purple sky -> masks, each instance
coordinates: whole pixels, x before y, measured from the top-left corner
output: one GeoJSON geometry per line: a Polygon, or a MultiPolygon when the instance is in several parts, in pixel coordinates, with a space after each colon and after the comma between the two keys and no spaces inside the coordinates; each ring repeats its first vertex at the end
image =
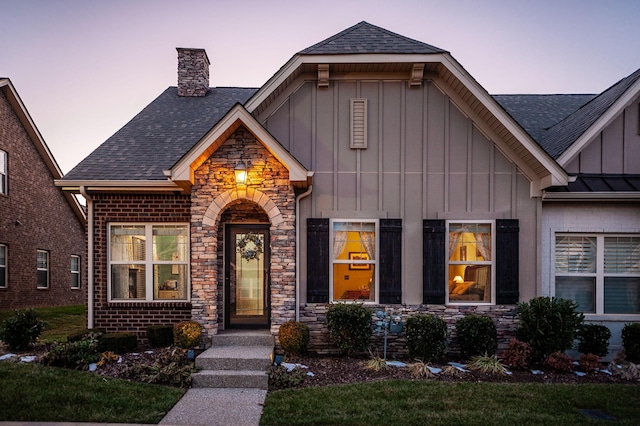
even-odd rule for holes
{"type": "Polygon", "coordinates": [[[145,0],[0,0],[1,23],[0,28],[0,77],[10,78],[61,168],[66,173],[169,86],[175,85],[177,64],[175,46],[205,48],[212,63],[210,84],[214,86],[259,87],[297,52],[363,20],[389,30],[446,49],[491,94],[518,93],[599,93],[640,67],[640,0],[375,0],[363,1],[251,0],[247,1],[145,0]]]}

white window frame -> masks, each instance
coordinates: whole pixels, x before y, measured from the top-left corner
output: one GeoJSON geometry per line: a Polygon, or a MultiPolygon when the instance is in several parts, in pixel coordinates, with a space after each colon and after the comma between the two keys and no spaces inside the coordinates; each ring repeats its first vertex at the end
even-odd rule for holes
{"type": "Polygon", "coordinates": [[[379,219],[365,219],[353,218],[351,219],[330,219],[330,223],[329,260],[329,297],[330,303],[353,303],[378,304],[380,287],[379,276],[379,259],[380,255],[379,234],[379,219]],[[364,260],[334,259],[333,253],[334,237],[334,223],[373,223],[375,235],[375,259],[364,260]],[[374,270],[375,289],[374,294],[374,300],[356,301],[341,299],[334,299],[334,264],[355,264],[353,263],[365,264],[369,264],[373,266],[374,270]]]}
{"type": "Polygon", "coordinates": [[[0,251],[3,251],[4,255],[2,258],[4,259],[4,263],[0,263],[0,275],[3,275],[4,281],[4,285],[0,285],[0,288],[7,288],[8,286],[8,266],[7,268],[8,260],[8,246],[4,244],[0,244],[0,251]]]}
{"type": "Polygon", "coordinates": [[[189,223],[183,222],[155,222],[139,223],[110,223],[108,227],[107,256],[107,263],[108,267],[107,276],[107,293],[109,302],[148,303],[183,302],[190,301],[191,296],[190,267],[190,238],[189,223]],[[183,261],[161,261],[153,260],[153,226],[182,226],[186,227],[187,233],[187,258],[183,261]],[[133,261],[129,260],[121,261],[111,261],[111,231],[112,227],[120,227],[123,226],[129,226],[144,227],[146,244],[145,257],[145,261],[133,261]],[[118,299],[112,297],[111,269],[112,265],[123,265],[137,264],[145,265],[145,298],[124,298],[118,299]],[[159,264],[182,265],[186,265],[186,299],[154,299],[154,291],[153,266],[159,264]]]}
{"type": "Polygon", "coordinates": [[[446,220],[445,241],[445,296],[446,294],[445,303],[449,305],[496,305],[496,281],[495,277],[496,273],[496,227],[495,220],[446,220]],[[491,224],[491,261],[450,261],[449,251],[450,231],[450,224],[491,224]],[[489,265],[491,272],[490,282],[491,290],[490,301],[476,300],[449,300],[449,281],[455,277],[449,277],[449,265],[489,265]]]}
{"type": "Polygon", "coordinates": [[[70,289],[81,289],[81,273],[80,275],[81,267],[81,261],[80,256],[76,255],[71,255],[70,267],[71,279],[71,284],[70,289]],[[77,260],[76,265],[74,265],[74,260],[77,260]],[[77,268],[78,269],[74,269],[74,267],[77,268]]]}
{"type": "Polygon", "coordinates": [[[0,195],[8,195],[8,184],[7,186],[8,178],[8,167],[7,160],[8,156],[5,150],[0,150],[0,195]]]}
{"type": "Polygon", "coordinates": [[[36,264],[37,268],[37,272],[46,272],[46,286],[40,286],[38,278],[36,274],[36,284],[38,289],[48,289],[50,281],[50,254],[48,250],[43,250],[37,249],[37,259],[36,264]],[[41,267],[39,258],[41,254],[46,255],[46,263],[45,267],[41,267]]]}
{"type": "Polygon", "coordinates": [[[630,317],[636,320],[640,315],[640,313],[604,313],[605,302],[604,297],[604,282],[606,277],[616,276],[617,277],[639,277],[640,274],[619,274],[605,273],[604,267],[605,257],[605,238],[616,237],[640,237],[640,234],[632,233],[591,233],[555,232],[552,246],[553,252],[551,261],[552,275],[552,296],[556,297],[556,278],[559,276],[574,276],[595,277],[595,312],[584,312],[585,318],[591,319],[595,319],[600,316],[607,318],[619,317],[621,318],[630,317]],[[595,272],[576,273],[560,273],[556,272],[556,256],[557,238],[566,236],[575,237],[591,237],[596,239],[596,268],[595,272]]]}

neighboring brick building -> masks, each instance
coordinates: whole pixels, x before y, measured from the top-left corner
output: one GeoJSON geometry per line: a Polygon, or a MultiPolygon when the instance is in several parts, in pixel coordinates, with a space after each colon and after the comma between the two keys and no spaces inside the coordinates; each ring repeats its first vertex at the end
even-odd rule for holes
{"type": "Polygon", "coordinates": [[[85,231],[86,219],[83,209],[74,196],[55,186],[54,181],[63,175],[9,79],[0,79],[0,310],[53,306],[86,304],[86,267],[87,263],[85,231]]]}

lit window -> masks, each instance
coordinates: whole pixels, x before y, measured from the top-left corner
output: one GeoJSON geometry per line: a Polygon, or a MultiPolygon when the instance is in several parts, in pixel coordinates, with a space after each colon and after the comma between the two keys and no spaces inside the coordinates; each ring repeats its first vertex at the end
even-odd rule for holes
{"type": "Polygon", "coordinates": [[[0,288],[7,288],[7,246],[0,244],[0,288]]]}
{"type": "Polygon", "coordinates": [[[345,221],[333,220],[331,228],[332,246],[331,266],[332,270],[331,278],[332,300],[337,301],[346,301],[350,300],[376,302],[376,269],[377,221],[345,221]]]}
{"type": "Polygon", "coordinates": [[[37,288],[49,288],[49,251],[39,250],[37,252],[37,288]]]}
{"type": "Polygon", "coordinates": [[[493,222],[466,222],[459,221],[448,223],[448,254],[447,258],[448,270],[448,283],[447,287],[448,301],[452,303],[492,303],[493,276],[492,274],[494,258],[493,249],[495,245],[493,241],[493,222]]]}
{"type": "Polygon", "coordinates": [[[604,314],[640,314],[640,235],[591,235],[557,234],[555,244],[555,297],[573,300],[578,304],[578,310],[585,313],[604,314]]]}
{"type": "Polygon", "coordinates": [[[189,250],[189,234],[187,225],[139,225],[111,225],[110,230],[110,278],[111,300],[135,299],[143,301],[171,299],[188,300],[189,250]],[[151,250],[148,250],[147,241],[151,241],[151,250]]]}
{"type": "Polygon", "coordinates": [[[0,150],[0,194],[7,194],[8,190],[7,185],[7,152],[0,150]]]}
{"type": "Polygon", "coordinates": [[[80,288],[80,257],[72,254],[71,259],[70,269],[71,277],[71,288],[76,289],[80,288]]]}

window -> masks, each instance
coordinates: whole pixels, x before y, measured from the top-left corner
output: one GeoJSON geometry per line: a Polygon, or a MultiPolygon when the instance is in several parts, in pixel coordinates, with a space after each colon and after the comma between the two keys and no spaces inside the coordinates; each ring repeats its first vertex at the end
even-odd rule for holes
{"type": "Polygon", "coordinates": [[[37,252],[37,288],[49,288],[49,251],[39,250],[37,252]]]}
{"type": "Polygon", "coordinates": [[[494,244],[493,237],[493,222],[448,222],[448,245],[447,264],[448,276],[447,293],[449,302],[458,303],[472,302],[476,304],[480,302],[492,303],[493,263],[494,256],[493,251],[494,244]]]}
{"type": "Polygon", "coordinates": [[[0,288],[7,288],[7,246],[0,244],[0,288]]]}
{"type": "Polygon", "coordinates": [[[593,235],[557,234],[555,242],[555,297],[574,300],[578,305],[578,310],[585,313],[604,314],[640,314],[640,235],[617,235],[599,234],[593,235]]]}
{"type": "Polygon", "coordinates": [[[376,248],[377,244],[376,237],[377,221],[350,221],[332,220],[331,225],[331,276],[331,300],[338,301],[356,300],[372,302],[376,301],[376,248]]]}
{"type": "Polygon", "coordinates": [[[6,195],[8,191],[7,184],[7,152],[0,150],[0,194],[6,195]]]}
{"type": "Polygon", "coordinates": [[[76,289],[80,288],[80,257],[76,255],[72,255],[71,258],[70,270],[71,276],[71,288],[76,289]]]}
{"type": "Polygon", "coordinates": [[[110,279],[110,300],[128,300],[133,299],[144,301],[174,299],[184,300],[188,299],[189,253],[189,238],[188,225],[184,224],[157,225],[147,224],[137,224],[133,225],[110,225],[109,251],[110,279]],[[147,245],[147,241],[151,241],[151,249],[147,245]]]}

